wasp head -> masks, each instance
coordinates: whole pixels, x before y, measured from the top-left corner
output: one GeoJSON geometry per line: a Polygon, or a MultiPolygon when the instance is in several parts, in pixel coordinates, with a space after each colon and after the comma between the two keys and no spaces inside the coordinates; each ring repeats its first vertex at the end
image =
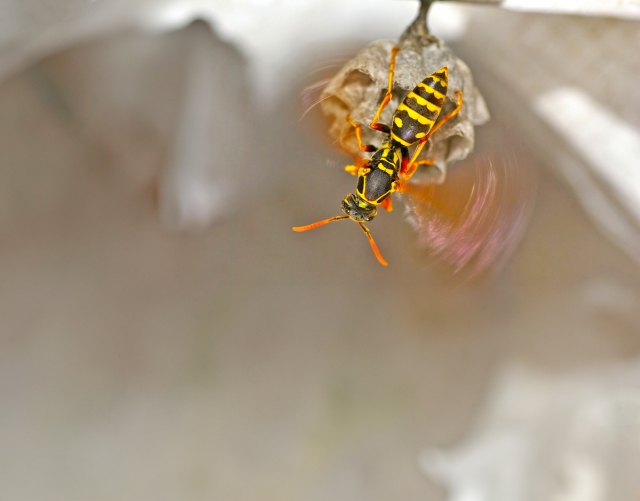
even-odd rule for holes
{"type": "Polygon", "coordinates": [[[377,208],[375,205],[368,202],[356,194],[349,194],[342,200],[342,211],[351,219],[357,222],[371,221],[376,216],[377,212],[377,208]]]}
{"type": "Polygon", "coordinates": [[[293,231],[304,232],[333,222],[350,218],[358,224],[367,237],[377,259],[382,265],[387,266],[387,263],[382,256],[375,243],[368,228],[364,225],[363,221],[369,221],[375,217],[377,213],[377,209],[376,205],[370,203],[356,194],[348,194],[342,202],[342,208],[346,215],[335,216],[309,225],[298,227],[293,227],[293,231]]]}

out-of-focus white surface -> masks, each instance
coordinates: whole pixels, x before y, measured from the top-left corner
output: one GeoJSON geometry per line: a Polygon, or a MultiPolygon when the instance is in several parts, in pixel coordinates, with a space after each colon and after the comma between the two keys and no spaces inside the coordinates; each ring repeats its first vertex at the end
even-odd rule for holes
{"type": "Polygon", "coordinates": [[[537,112],[578,151],[605,182],[609,182],[620,195],[622,200],[633,214],[640,220],[640,171],[637,166],[640,156],[640,130],[625,122],[601,104],[594,101],[589,95],[577,88],[560,88],[544,93],[536,98],[534,105],[537,112]]]}
{"type": "MultiPolygon", "coordinates": [[[[259,114],[248,54],[210,34],[202,22],[181,31],[140,31],[149,2],[45,2],[2,3],[19,16],[7,25],[0,60],[7,76],[0,86],[0,380],[0,498],[9,500],[236,499],[318,500],[447,499],[415,466],[424,445],[443,447],[459,442],[474,419],[496,366],[515,357],[548,372],[561,373],[640,356],[638,305],[640,286],[637,264],[598,233],[566,184],[550,172],[592,173],[566,141],[531,111],[534,97],[560,85],[578,85],[627,123],[638,127],[635,53],[623,50],[636,40],[636,25],[608,20],[523,15],[491,9],[470,10],[467,35],[456,48],[471,65],[495,119],[477,132],[478,149],[513,137],[532,146],[548,168],[541,171],[537,205],[521,246],[502,272],[482,283],[460,285],[438,266],[421,267],[411,232],[398,211],[378,217],[371,227],[391,267],[382,270],[359,232],[345,224],[299,236],[289,228],[338,212],[340,200],[355,184],[341,169],[346,160],[324,141],[311,116],[300,122],[296,101],[316,60],[354,43],[352,32],[368,40],[377,37],[384,22],[333,36],[334,48],[313,47],[280,71],[278,92],[259,114]],[[199,228],[216,220],[210,231],[194,236],[168,234],[158,219],[158,208],[172,223],[199,228]],[[216,186],[225,187],[225,214],[216,211],[216,186]],[[39,57],[72,45],[69,49],[29,66],[39,57]],[[616,79],[588,77],[615,74],[616,79]]],[[[592,465],[575,454],[566,460],[569,485],[582,485],[592,465]]],[[[541,385],[518,387],[518,419],[526,420],[541,385]]],[[[521,453],[523,443],[507,439],[492,451],[497,462],[521,453]]],[[[477,480],[496,473],[482,451],[477,480]]],[[[590,443],[578,433],[564,451],[590,443]]],[[[589,412],[587,434],[601,432],[589,412]]],[[[606,208],[613,197],[594,184],[606,208]]],[[[318,30],[330,25],[330,15],[318,19],[318,30]]],[[[512,483],[516,472],[493,481],[512,483]]]]}
{"type": "MultiPolygon", "coordinates": [[[[168,31],[183,28],[198,18],[209,22],[221,38],[235,45],[249,61],[250,81],[256,94],[267,99],[260,104],[268,105],[283,88],[280,78],[301,64],[306,64],[314,50],[343,36],[364,43],[373,39],[396,37],[416,15],[417,1],[363,0],[340,1],[296,0],[101,0],[93,2],[82,0],[63,0],[55,3],[38,0],[11,0],[0,5],[0,27],[4,27],[0,41],[0,76],[9,74],[30,61],[85,40],[132,27],[155,31],[168,31]]],[[[434,8],[431,23],[434,33],[446,39],[460,37],[466,22],[464,11],[458,6],[441,5],[434,8]]]]}
{"type": "MultiPolygon", "coordinates": [[[[534,106],[538,113],[572,146],[595,173],[600,181],[610,188],[620,202],[636,219],[640,220],[640,174],[638,170],[638,159],[640,159],[640,130],[627,123],[579,89],[573,88],[560,88],[545,93],[536,98],[534,106]]],[[[640,260],[640,233],[634,227],[624,220],[624,216],[617,211],[616,206],[606,199],[595,183],[581,177],[582,181],[575,177],[580,173],[570,174],[578,195],[594,218],[605,231],[627,248],[630,254],[640,260]]]]}
{"type": "MultiPolygon", "coordinates": [[[[640,464],[640,365],[636,362],[606,369],[572,376],[554,377],[519,366],[511,366],[500,373],[490,393],[484,410],[470,437],[462,444],[447,452],[431,449],[421,455],[421,465],[429,475],[450,487],[450,501],[508,501],[512,500],[603,501],[636,501],[640,492],[640,478],[637,474],[640,464]]],[[[639,299],[632,291],[624,291],[636,304],[639,299]]]]}
{"type": "MultiPolygon", "coordinates": [[[[175,125],[176,131],[164,171],[160,175],[161,180],[159,189],[161,219],[166,226],[177,230],[202,231],[231,209],[236,209],[244,203],[237,200],[240,196],[250,197],[256,185],[265,183],[268,174],[265,169],[255,169],[251,146],[256,137],[256,127],[251,118],[253,101],[245,70],[234,62],[232,49],[213,43],[209,27],[204,23],[197,23],[190,29],[191,38],[184,68],[184,81],[180,99],[180,110],[175,125]]],[[[274,184],[268,183],[266,187],[271,188],[274,184]]]]}
{"type": "MultiPolygon", "coordinates": [[[[52,57],[0,85],[1,202],[0,297],[0,492],[6,500],[45,499],[49,501],[142,499],[323,501],[447,499],[416,467],[416,459],[426,444],[445,446],[459,441],[474,418],[497,362],[514,357],[557,372],[640,354],[636,307],[640,284],[636,266],[595,231],[566,187],[546,171],[541,172],[538,204],[520,249],[497,278],[467,286],[452,281],[446,270],[418,265],[411,231],[398,211],[378,217],[371,226],[390,266],[382,269],[358,230],[344,224],[300,236],[289,228],[338,211],[341,198],[353,187],[353,179],[338,168],[345,159],[321,144],[309,121],[300,122],[295,102],[282,101],[278,114],[250,119],[260,131],[252,145],[259,167],[281,174],[261,198],[241,198],[245,204],[200,236],[171,235],[159,224],[153,197],[153,175],[144,176],[132,166],[154,166],[174,157],[171,128],[184,100],[179,78],[186,55],[202,42],[202,24],[181,32],[155,36],[126,33],[52,57]],[[118,108],[119,100],[106,91],[124,86],[131,106],[118,108]],[[102,120],[92,121],[85,110],[99,110],[102,120]]],[[[508,135],[498,115],[478,132],[478,152],[508,135]]],[[[232,73],[242,68],[240,55],[211,36],[207,41],[232,73]]]]}
{"type": "Polygon", "coordinates": [[[396,35],[402,31],[415,15],[416,5],[412,2],[399,2],[394,5],[386,0],[362,0],[346,2],[337,0],[319,2],[315,0],[298,0],[215,2],[204,0],[174,0],[150,6],[141,20],[148,28],[165,30],[183,27],[198,18],[207,19],[224,40],[231,42],[250,60],[250,72],[256,93],[266,101],[262,104],[271,103],[275,95],[282,95],[282,75],[289,73],[306,60],[316,47],[333,43],[337,34],[349,36],[365,41],[367,35],[382,38],[396,35]]]}
{"type": "MultiPolygon", "coordinates": [[[[261,104],[266,105],[283,94],[282,75],[291,73],[295,68],[308,63],[309,57],[320,47],[334,44],[336,37],[345,37],[363,43],[378,38],[397,38],[416,15],[418,1],[358,0],[344,1],[290,0],[215,2],[208,0],[172,0],[150,6],[142,20],[144,27],[163,30],[180,28],[199,18],[208,21],[223,39],[234,44],[248,59],[255,92],[264,100],[261,104]]],[[[468,21],[466,11],[459,5],[442,4],[434,6],[430,18],[430,29],[437,35],[448,41],[457,39],[463,35],[468,21]]]]}
{"type": "MultiPolygon", "coordinates": [[[[209,33],[201,23],[179,32],[154,35],[126,32],[52,57],[0,84],[0,190],[0,492],[6,500],[44,499],[48,501],[145,499],[322,501],[446,499],[445,493],[416,467],[416,458],[426,445],[443,446],[459,442],[473,420],[497,364],[515,357],[556,372],[640,355],[636,306],[640,288],[637,266],[595,231],[568,189],[547,171],[541,171],[537,206],[519,250],[496,278],[463,286],[438,266],[421,266],[411,230],[397,211],[379,216],[370,226],[391,266],[382,269],[359,231],[345,224],[296,235],[290,227],[333,214],[355,181],[339,169],[344,161],[313,127],[312,116],[300,122],[296,100],[284,99],[266,116],[243,113],[243,57],[209,33]],[[257,128],[246,172],[234,179],[251,183],[256,170],[267,176],[257,193],[239,182],[235,194],[239,204],[207,232],[192,236],[169,234],[158,221],[155,174],[175,158],[175,127],[183,110],[187,59],[195,50],[213,53],[238,93],[212,77],[213,95],[221,89],[229,99],[216,116],[257,128]]],[[[515,129],[496,112],[492,121],[476,131],[478,154],[499,146],[515,129]]],[[[245,144],[229,135],[223,146],[245,144]]],[[[293,96],[303,86],[291,83],[293,96]]],[[[492,96],[488,107],[499,111],[492,96]]]]}
{"type": "Polygon", "coordinates": [[[546,12],[552,14],[568,14],[581,15],[625,17],[634,18],[640,18],[640,1],[636,0],[503,0],[500,5],[505,8],[523,11],[536,12],[546,12]]]}

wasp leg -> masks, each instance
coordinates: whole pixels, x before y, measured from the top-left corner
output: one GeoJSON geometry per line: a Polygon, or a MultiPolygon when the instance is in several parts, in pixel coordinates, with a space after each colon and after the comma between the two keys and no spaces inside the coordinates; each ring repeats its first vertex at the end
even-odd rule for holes
{"type": "Polygon", "coordinates": [[[362,145],[362,131],[361,126],[357,124],[351,119],[349,115],[347,115],[346,120],[355,130],[356,137],[360,151],[367,152],[373,152],[377,150],[376,146],[370,145],[362,145]]]}
{"type": "Polygon", "coordinates": [[[401,147],[402,158],[400,167],[399,172],[400,177],[403,177],[405,172],[406,172],[409,162],[410,159],[408,149],[405,145],[401,147]]]}
{"type": "Polygon", "coordinates": [[[417,163],[416,160],[420,154],[426,143],[429,138],[429,134],[427,136],[419,141],[415,149],[410,161],[402,166],[401,172],[401,176],[404,180],[408,180],[415,171],[418,165],[414,166],[417,163]]]}
{"type": "Polygon", "coordinates": [[[393,209],[391,196],[388,196],[385,200],[380,203],[380,206],[388,212],[391,212],[393,209]]]}
{"type": "Polygon", "coordinates": [[[424,159],[415,162],[409,166],[408,165],[407,170],[403,175],[404,179],[407,180],[411,178],[417,169],[420,165],[434,165],[434,164],[433,160],[429,159],[424,159]]]}
{"type": "Polygon", "coordinates": [[[456,93],[458,99],[456,108],[442,118],[430,131],[428,135],[421,139],[415,149],[411,159],[407,166],[403,176],[405,180],[408,180],[413,174],[419,164],[415,166],[418,157],[431,135],[432,135],[445,123],[459,113],[463,103],[463,93],[459,89],[456,93]]]}
{"type": "Polygon", "coordinates": [[[392,96],[392,91],[394,79],[394,74],[396,57],[400,47],[394,46],[391,51],[391,57],[388,76],[388,86],[386,94],[377,111],[369,127],[373,129],[384,133],[385,134],[390,134],[390,127],[384,124],[377,123],[382,112],[386,107],[390,101],[392,96]]]}
{"type": "Polygon", "coordinates": [[[456,108],[449,113],[443,117],[441,119],[431,130],[427,138],[432,135],[445,123],[449,120],[457,115],[461,109],[463,104],[463,95],[462,91],[458,90],[456,91],[457,99],[457,103],[456,108]]]}
{"type": "Polygon", "coordinates": [[[410,158],[408,149],[405,145],[401,147],[402,158],[399,173],[402,177],[406,171],[409,163],[410,158]]]}
{"type": "Polygon", "coordinates": [[[369,160],[361,157],[356,157],[354,160],[354,164],[345,166],[344,170],[348,173],[355,176],[356,175],[365,174],[369,172],[369,160]]]}
{"type": "Polygon", "coordinates": [[[430,165],[428,166],[434,165],[434,161],[431,159],[424,159],[418,161],[414,164],[416,167],[420,165],[430,165]]]}

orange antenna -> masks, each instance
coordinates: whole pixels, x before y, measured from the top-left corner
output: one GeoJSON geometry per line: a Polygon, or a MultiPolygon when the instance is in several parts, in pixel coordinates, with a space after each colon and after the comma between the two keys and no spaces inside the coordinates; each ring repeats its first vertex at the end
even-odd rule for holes
{"type": "Polygon", "coordinates": [[[296,227],[292,227],[293,231],[300,232],[308,231],[327,224],[333,222],[340,220],[345,219],[349,217],[348,215],[342,215],[340,216],[336,216],[304,226],[296,227]]]}
{"type": "MultiPolygon", "coordinates": [[[[302,232],[314,229],[321,226],[340,220],[349,218],[349,215],[344,215],[340,216],[337,216],[313,223],[309,225],[297,227],[293,227],[292,229],[297,232],[302,232]]],[[[367,237],[374,253],[379,262],[384,266],[388,265],[387,261],[383,258],[369,230],[363,223],[359,222],[358,223],[360,227],[367,237]]]]}
{"type": "Polygon", "coordinates": [[[379,262],[384,266],[388,265],[387,261],[383,258],[371,234],[369,229],[362,223],[358,222],[359,225],[367,237],[374,253],[379,262]]]}

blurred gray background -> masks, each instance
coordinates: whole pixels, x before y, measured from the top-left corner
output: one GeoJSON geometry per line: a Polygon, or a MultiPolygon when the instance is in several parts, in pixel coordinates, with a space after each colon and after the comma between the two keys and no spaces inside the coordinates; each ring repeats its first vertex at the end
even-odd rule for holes
{"type": "MultiPolygon", "coordinates": [[[[393,33],[366,28],[355,37],[337,31],[330,42],[313,44],[292,65],[285,61],[261,94],[258,68],[249,55],[201,22],[165,32],[114,21],[95,27],[84,21],[82,36],[64,43],[52,42],[51,55],[41,54],[46,33],[71,30],[76,14],[71,5],[68,17],[38,21],[19,43],[4,45],[5,54],[15,54],[0,88],[0,497],[6,500],[327,500],[446,499],[446,490],[424,476],[416,459],[426,446],[447,447],[465,438],[498,368],[516,359],[552,376],[634,360],[640,352],[640,276],[632,235],[625,243],[601,230],[606,221],[594,220],[563,165],[581,165],[580,156],[529,106],[538,82],[582,86],[632,125],[639,126],[638,95],[637,43],[636,21],[507,12],[483,6],[468,10],[465,31],[450,42],[470,66],[492,114],[492,121],[477,130],[477,150],[502,151],[518,141],[532,149],[538,174],[537,201],[524,238],[504,268],[478,282],[465,283],[418,251],[400,210],[377,218],[371,228],[390,267],[379,267],[361,234],[350,225],[337,225],[300,236],[290,227],[333,215],[354,181],[340,169],[347,162],[323,135],[319,117],[300,118],[299,94],[326,60],[355,53],[366,41],[393,33]],[[581,65],[574,56],[584,48],[582,33],[615,33],[592,37],[585,51],[608,55],[581,65]],[[565,50],[570,65],[550,62],[565,50]]],[[[616,200],[615,186],[603,182],[604,195],[632,229],[636,223],[616,200]]],[[[416,5],[397,1],[408,24],[416,5]]],[[[47,3],[31,1],[29,7],[40,13],[47,3]]]]}

